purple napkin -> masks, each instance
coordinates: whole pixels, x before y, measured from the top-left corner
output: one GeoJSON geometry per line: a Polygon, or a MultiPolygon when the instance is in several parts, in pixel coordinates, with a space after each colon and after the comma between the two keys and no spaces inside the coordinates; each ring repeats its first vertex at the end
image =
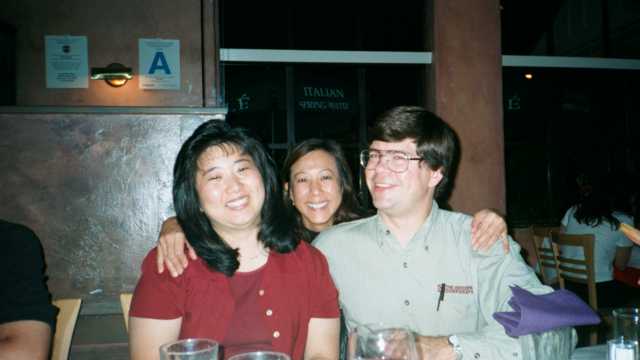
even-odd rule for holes
{"type": "Polygon", "coordinates": [[[564,289],[541,295],[535,295],[528,291],[517,286],[511,286],[513,296],[508,302],[515,312],[497,312],[492,315],[504,327],[507,334],[513,337],[546,331],[561,327],[597,324],[601,321],[599,316],[584,302],[576,294],[564,289]]]}

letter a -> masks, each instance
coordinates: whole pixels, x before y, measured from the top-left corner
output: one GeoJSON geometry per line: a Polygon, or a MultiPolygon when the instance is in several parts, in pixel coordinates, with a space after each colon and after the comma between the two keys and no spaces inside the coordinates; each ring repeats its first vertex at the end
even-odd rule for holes
{"type": "Polygon", "coordinates": [[[148,71],[148,74],[154,74],[156,70],[161,69],[165,70],[164,71],[167,75],[171,74],[171,72],[163,52],[156,52],[152,61],[152,63],[148,71]]]}

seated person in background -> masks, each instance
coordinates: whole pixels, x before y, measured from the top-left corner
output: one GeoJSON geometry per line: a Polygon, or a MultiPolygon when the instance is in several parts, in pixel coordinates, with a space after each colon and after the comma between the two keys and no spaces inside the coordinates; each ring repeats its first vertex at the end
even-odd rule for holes
{"type": "Polygon", "coordinates": [[[44,255],[40,241],[32,231],[24,226],[0,220],[0,243],[3,249],[0,256],[0,273],[2,277],[0,289],[0,360],[36,360],[48,358],[52,335],[55,330],[55,323],[58,309],[51,304],[51,297],[46,284],[44,255]]]}
{"type": "MultiPolygon", "coordinates": [[[[632,248],[631,255],[627,267],[623,270],[618,269],[614,267],[614,276],[616,280],[622,282],[627,285],[633,287],[640,287],[640,245],[635,244],[632,248]]],[[[638,299],[640,296],[640,291],[636,291],[632,297],[638,299]]]]}
{"type": "MultiPolygon", "coordinates": [[[[626,300],[628,287],[614,279],[613,268],[624,270],[628,264],[633,243],[618,229],[621,222],[633,225],[633,219],[627,214],[613,210],[613,199],[610,193],[612,184],[607,184],[602,176],[592,177],[582,175],[578,177],[579,185],[582,189],[577,203],[568,209],[561,221],[562,231],[568,234],[594,234],[594,263],[598,302],[598,307],[611,307],[622,306],[626,300]]],[[[572,282],[566,282],[566,287],[588,302],[588,291],[586,285],[572,282]]],[[[574,247],[566,246],[561,249],[565,257],[577,259],[585,259],[581,249],[574,247]]]]}
{"type": "Polygon", "coordinates": [[[371,217],[337,225],[320,233],[313,244],[327,256],[331,273],[340,293],[340,300],[349,329],[360,324],[379,323],[410,328],[417,333],[417,343],[422,359],[514,359],[523,357],[520,343],[506,334],[504,328],[491,316],[497,311],[513,311],[507,303],[512,295],[510,286],[517,285],[536,294],[551,292],[551,288],[544,286],[519,255],[519,246],[511,240],[512,251],[505,256],[498,244],[483,252],[474,252],[471,246],[471,216],[440,209],[435,199],[446,192],[452,173],[453,163],[459,150],[455,132],[438,117],[422,108],[402,106],[391,109],[377,119],[370,133],[369,148],[361,153],[361,164],[364,168],[366,180],[377,214],[371,217]]]}
{"type": "Polygon", "coordinates": [[[174,166],[173,200],[178,221],[198,256],[180,277],[174,278],[167,272],[157,274],[155,249],[148,254],[142,265],[142,274],[132,298],[129,329],[131,359],[157,359],[159,345],[175,340],[196,337],[213,339],[221,345],[224,359],[239,353],[263,350],[285,352],[293,359],[335,359],[338,355],[339,312],[336,289],[331,279],[326,260],[318,250],[293,236],[293,221],[284,208],[282,196],[273,161],[260,143],[240,129],[231,128],[226,122],[213,120],[200,125],[182,146],[174,166]]]}

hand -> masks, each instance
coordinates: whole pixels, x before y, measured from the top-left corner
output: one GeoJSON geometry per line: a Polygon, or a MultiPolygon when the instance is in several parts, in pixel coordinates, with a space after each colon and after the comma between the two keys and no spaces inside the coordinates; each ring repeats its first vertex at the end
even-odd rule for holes
{"type": "Polygon", "coordinates": [[[188,264],[188,260],[185,254],[185,245],[187,248],[187,252],[190,258],[194,260],[198,258],[194,250],[188,242],[176,218],[171,216],[163,222],[161,232],[159,236],[157,247],[157,261],[158,273],[163,273],[165,264],[173,278],[181,275],[188,264]]]}
{"type": "Polygon", "coordinates": [[[472,223],[472,246],[474,250],[488,250],[498,239],[502,240],[504,252],[509,253],[509,244],[507,234],[507,226],[505,220],[495,212],[485,208],[474,215],[472,223]]]}
{"type": "Polygon", "coordinates": [[[625,223],[621,223],[619,227],[619,230],[630,240],[638,245],[640,245],[640,230],[637,229],[630,225],[625,223]]]}
{"type": "Polygon", "coordinates": [[[448,341],[447,337],[441,336],[437,337],[425,336],[416,336],[416,346],[419,354],[419,358],[425,360],[456,360],[456,355],[448,341]]]}

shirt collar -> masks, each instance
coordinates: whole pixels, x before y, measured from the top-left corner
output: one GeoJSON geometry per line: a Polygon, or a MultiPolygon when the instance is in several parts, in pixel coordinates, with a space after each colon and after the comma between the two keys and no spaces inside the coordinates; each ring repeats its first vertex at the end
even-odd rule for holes
{"type": "MultiPolygon", "coordinates": [[[[432,205],[431,210],[424,222],[410,241],[406,249],[410,249],[415,246],[428,247],[429,236],[428,236],[435,223],[438,221],[441,210],[438,205],[436,200],[432,200],[432,205]]],[[[385,242],[393,246],[399,246],[396,239],[390,231],[387,225],[383,221],[379,214],[376,214],[375,219],[375,236],[377,245],[380,247],[384,246],[385,242]]]]}

